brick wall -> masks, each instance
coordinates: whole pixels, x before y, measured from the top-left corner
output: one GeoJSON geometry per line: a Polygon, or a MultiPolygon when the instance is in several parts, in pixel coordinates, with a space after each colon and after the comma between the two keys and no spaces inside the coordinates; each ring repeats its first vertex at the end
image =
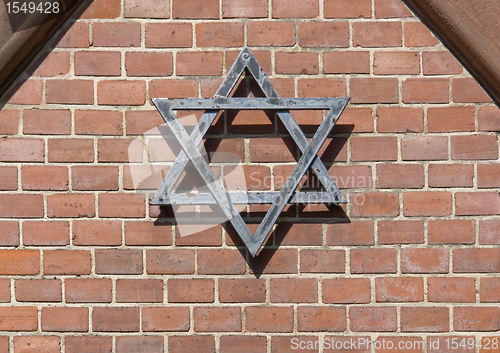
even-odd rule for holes
{"type": "MultiPolygon", "coordinates": [[[[0,352],[27,352],[37,348],[49,352],[285,352],[292,351],[292,340],[367,338],[379,342],[423,342],[430,353],[435,338],[495,336],[500,328],[500,234],[500,213],[498,147],[497,132],[500,128],[500,112],[466,71],[399,0],[202,0],[123,0],[96,0],[67,23],[3,99],[0,121],[0,352]],[[128,161],[141,164],[169,162],[152,137],[141,141],[137,150],[128,148],[133,140],[163,122],[149,100],[156,98],[212,97],[244,43],[250,47],[282,97],[351,96],[351,101],[320,154],[350,203],[342,207],[318,205],[288,207],[262,253],[253,260],[229,226],[219,226],[181,238],[170,211],[149,205],[149,200],[134,191],[128,161]]],[[[210,129],[207,150],[236,153],[245,163],[245,172],[273,183],[247,183],[253,190],[279,190],[299,153],[272,112],[243,112],[222,114],[210,129]]],[[[312,136],[322,119],[321,112],[293,112],[305,132],[312,136]]],[[[267,208],[253,205],[242,214],[254,230],[267,208]]],[[[250,79],[239,82],[234,96],[262,95],[250,79]]],[[[330,351],[312,348],[306,352],[330,351]]]]}

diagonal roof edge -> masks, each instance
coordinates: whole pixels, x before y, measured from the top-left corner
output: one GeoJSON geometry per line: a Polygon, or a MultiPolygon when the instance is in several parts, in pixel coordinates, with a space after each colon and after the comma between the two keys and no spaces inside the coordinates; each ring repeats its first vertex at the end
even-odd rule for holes
{"type": "Polygon", "coordinates": [[[500,31],[500,14],[497,0],[483,0],[479,1],[461,0],[402,0],[414,13],[439,39],[473,76],[494,101],[498,105],[500,105],[500,41],[497,36],[500,31]]]}

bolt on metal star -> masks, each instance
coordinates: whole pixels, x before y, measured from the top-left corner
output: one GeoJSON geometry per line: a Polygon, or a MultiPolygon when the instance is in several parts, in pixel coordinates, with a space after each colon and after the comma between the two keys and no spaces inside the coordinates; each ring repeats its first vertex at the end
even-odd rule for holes
{"type": "Polygon", "coordinates": [[[333,98],[281,98],[262,69],[249,48],[245,45],[212,99],[178,99],[156,98],[151,100],[169,126],[182,149],[157,191],[151,203],[158,205],[201,205],[218,204],[254,258],[255,257],[287,203],[329,203],[338,204],[347,202],[317,154],[348,102],[349,97],[333,98]],[[226,192],[221,185],[200,152],[198,148],[204,136],[220,110],[276,110],[278,116],[299,148],[302,154],[288,179],[279,192],[226,192]],[[289,111],[298,109],[311,109],[329,110],[310,143],[289,111]],[[189,194],[172,192],[184,169],[190,160],[209,189],[210,193],[189,194]],[[267,98],[227,98],[245,69],[253,76],[267,98]],[[250,231],[234,204],[271,204],[270,208],[254,234],[250,231]],[[206,110],[190,135],[177,118],[174,110],[206,110]],[[319,192],[299,192],[295,190],[310,166],[326,190],[319,192]]]}

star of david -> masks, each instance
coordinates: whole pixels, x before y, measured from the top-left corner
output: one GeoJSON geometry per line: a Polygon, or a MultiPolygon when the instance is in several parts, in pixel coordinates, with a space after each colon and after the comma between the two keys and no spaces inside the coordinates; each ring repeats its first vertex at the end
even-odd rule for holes
{"type": "Polygon", "coordinates": [[[331,203],[338,204],[347,202],[317,154],[348,102],[350,98],[281,98],[247,46],[245,45],[212,99],[199,99],[195,98],[170,100],[165,98],[152,99],[153,103],[169,126],[182,149],[156,193],[151,203],[159,205],[175,204],[182,205],[218,204],[241,238],[253,257],[255,257],[287,203],[331,203]],[[258,192],[254,193],[226,192],[221,185],[200,152],[198,148],[204,136],[220,110],[230,109],[276,110],[278,116],[299,148],[302,154],[288,179],[279,192],[258,192]],[[290,112],[295,109],[330,109],[310,142],[309,142],[290,112]],[[173,189],[184,169],[190,160],[209,189],[210,193],[189,194],[185,193],[172,193],[173,189]],[[227,98],[245,69],[252,75],[267,98],[227,98]],[[250,231],[234,204],[271,204],[270,208],[254,234],[250,231]],[[180,109],[191,110],[199,109],[205,111],[192,133],[188,134],[173,112],[180,109]],[[301,192],[295,191],[310,166],[326,190],[319,192],[301,192]]]}

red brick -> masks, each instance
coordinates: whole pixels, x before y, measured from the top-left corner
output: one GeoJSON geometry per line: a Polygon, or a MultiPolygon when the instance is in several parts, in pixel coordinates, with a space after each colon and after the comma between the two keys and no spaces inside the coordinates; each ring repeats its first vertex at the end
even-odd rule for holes
{"type": "Polygon", "coordinates": [[[415,52],[374,52],[374,62],[373,67],[375,75],[416,75],[420,73],[420,58],[419,53],[415,52]]]}
{"type": "Polygon", "coordinates": [[[225,335],[220,337],[220,353],[245,353],[262,352],[266,351],[267,344],[265,336],[246,336],[240,335],[236,336],[227,336],[225,335]]]}
{"type": "MultiPolygon", "coordinates": [[[[331,97],[346,96],[346,84],[344,80],[338,79],[299,79],[298,84],[298,97],[331,97]]],[[[320,125],[322,120],[320,120],[317,125],[320,125]]],[[[296,118],[299,124],[302,122],[296,118]]]]}
{"type": "Polygon", "coordinates": [[[41,323],[42,331],[51,332],[85,332],[89,330],[88,308],[64,307],[44,307],[41,311],[41,323]]]}
{"type": "Polygon", "coordinates": [[[219,281],[219,298],[220,302],[229,303],[254,303],[265,302],[266,292],[266,285],[263,279],[242,278],[240,279],[229,279],[221,278],[219,281]]]}
{"type": "Polygon", "coordinates": [[[477,164],[477,180],[478,188],[494,188],[500,186],[500,165],[496,164],[477,164]]]}
{"type": "Polygon", "coordinates": [[[453,302],[472,303],[476,301],[475,278],[437,277],[430,277],[427,282],[428,286],[428,300],[431,302],[453,302]]]}
{"type": "Polygon", "coordinates": [[[246,330],[249,332],[292,332],[293,326],[293,307],[253,307],[249,306],[245,308],[246,316],[246,330]]]}
{"type": "Polygon", "coordinates": [[[347,48],[349,45],[349,26],[347,22],[299,22],[299,43],[301,47],[329,47],[327,48],[338,47],[347,48]]]}
{"type": "Polygon", "coordinates": [[[300,257],[300,269],[301,273],[345,273],[345,252],[342,250],[302,250],[300,257]]]}
{"type": "Polygon", "coordinates": [[[174,19],[204,19],[211,18],[215,19],[219,18],[219,2],[215,0],[210,0],[201,2],[194,0],[172,0],[172,15],[174,19]]]}
{"type": "Polygon", "coordinates": [[[69,180],[67,167],[51,166],[31,166],[25,165],[21,167],[21,178],[23,190],[44,190],[59,191],[68,190],[68,186],[69,180]]]}
{"type": "Polygon", "coordinates": [[[319,67],[318,54],[310,52],[276,52],[275,55],[275,70],[277,74],[319,74],[319,67]]]}
{"type": "Polygon", "coordinates": [[[378,188],[423,188],[425,181],[424,170],[423,165],[413,164],[377,164],[377,184],[378,188]]]}
{"type": "Polygon", "coordinates": [[[125,55],[125,67],[127,76],[170,76],[173,72],[173,58],[172,53],[150,52],[127,52],[125,55]]]}
{"type": "Polygon", "coordinates": [[[294,223],[284,222],[279,224],[275,231],[276,242],[285,245],[322,245],[323,241],[322,235],[323,231],[321,225],[317,224],[299,223],[294,223]]]}
{"type": "Polygon", "coordinates": [[[182,76],[190,75],[193,76],[216,75],[222,75],[222,52],[179,52],[177,55],[176,67],[177,67],[176,71],[177,75],[182,76]]]}
{"type": "Polygon", "coordinates": [[[452,82],[453,96],[453,101],[457,103],[486,103],[491,102],[491,100],[474,78],[454,78],[452,82]]]}
{"type": "Polygon", "coordinates": [[[38,316],[36,307],[19,306],[17,307],[0,307],[0,331],[36,331],[38,326],[38,316]]]}
{"type": "Polygon", "coordinates": [[[329,224],[327,230],[327,245],[332,246],[339,246],[346,245],[344,246],[361,245],[374,245],[374,226],[372,221],[352,221],[348,223],[329,224]]]}
{"type": "Polygon", "coordinates": [[[475,131],[475,126],[474,107],[446,107],[444,108],[429,108],[427,118],[429,132],[441,132],[464,131],[475,131]]]}
{"type": "Polygon", "coordinates": [[[372,5],[370,0],[359,0],[354,2],[347,0],[328,0],[324,2],[324,18],[370,18],[372,13],[371,6],[372,5]]]}
{"type": "Polygon", "coordinates": [[[495,303],[500,302],[500,279],[493,277],[482,277],[480,280],[480,302],[495,303]]]}
{"type": "Polygon", "coordinates": [[[112,351],[112,337],[102,336],[65,336],[65,347],[67,353],[93,353],[100,352],[107,353],[112,351]]]}
{"type": "Polygon", "coordinates": [[[394,107],[379,107],[377,110],[377,132],[422,132],[424,127],[424,116],[422,108],[394,107]]]}
{"type": "Polygon", "coordinates": [[[423,75],[459,75],[463,73],[463,68],[459,62],[450,54],[452,53],[446,52],[423,52],[422,55],[423,75]]]}
{"type": "Polygon", "coordinates": [[[241,318],[241,310],[237,307],[197,307],[193,309],[194,315],[194,330],[197,332],[214,332],[241,331],[242,327],[241,318]]]}
{"type": "Polygon", "coordinates": [[[480,220],[479,223],[479,244],[486,245],[500,245],[500,238],[497,231],[500,225],[500,221],[496,220],[480,220]]]}
{"type": "Polygon", "coordinates": [[[43,217],[43,195],[27,194],[0,194],[0,217],[9,218],[38,218],[43,217]]]}
{"type": "Polygon", "coordinates": [[[94,143],[92,139],[64,138],[66,139],[48,139],[48,162],[55,162],[68,163],[77,162],[94,162],[94,143]]]}
{"type": "Polygon", "coordinates": [[[145,216],[145,205],[143,196],[135,194],[123,194],[103,193],[99,195],[99,213],[100,217],[112,217],[117,218],[124,217],[128,218],[131,217],[135,218],[136,217],[140,218],[145,216]]]}
{"type": "Polygon", "coordinates": [[[33,110],[24,110],[23,115],[23,134],[71,134],[71,112],[68,110],[51,110],[35,109],[33,110]]]}
{"type": "Polygon", "coordinates": [[[214,336],[204,335],[200,335],[198,336],[194,335],[192,336],[171,336],[168,338],[169,352],[174,353],[196,352],[199,353],[215,353],[215,343],[214,336]]]}
{"type": "Polygon", "coordinates": [[[380,221],[378,224],[378,240],[379,244],[407,244],[418,243],[422,244],[424,241],[423,221],[380,221]]]}
{"type": "Polygon", "coordinates": [[[16,166],[1,166],[0,169],[0,190],[10,191],[13,190],[17,190],[18,188],[18,170],[16,166]]]}
{"type": "Polygon", "coordinates": [[[277,138],[256,138],[250,140],[250,158],[251,162],[295,162],[296,148],[292,148],[293,143],[290,139],[286,138],[281,139],[277,138]]]}
{"type": "Polygon", "coordinates": [[[299,306],[297,310],[297,315],[298,331],[302,331],[313,332],[317,331],[326,332],[343,332],[346,328],[346,312],[345,308],[339,307],[304,306],[299,306]]]}
{"type": "Polygon", "coordinates": [[[483,273],[494,272],[498,272],[500,267],[500,249],[496,248],[481,248],[477,249],[471,248],[473,249],[453,249],[453,271],[457,273],[474,273],[478,272],[483,273]]]}
{"type": "Polygon", "coordinates": [[[89,24],[84,22],[76,22],[71,25],[64,34],[62,38],[54,43],[59,48],[89,48],[89,24]]]}
{"type": "Polygon", "coordinates": [[[197,83],[192,80],[154,80],[149,83],[149,92],[150,98],[161,98],[178,99],[190,97],[196,97],[197,93],[197,83]]]}
{"type": "Polygon", "coordinates": [[[444,160],[448,159],[448,137],[444,136],[435,137],[423,136],[404,136],[402,140],[401,154],[403,160],[444,160]]]}
{"type": "Polygon", "coordinates": [[[117,221],[108,221],[99,220],[95,221],[74,221],[73,226],[73,245],[81,246],[84,245],[121,245],[121,222],[117,221]]]}
{"type": "MultiPolygon", "coordinates": [[[[309,335],[305,336],[299,336],[295,334],[292,336],[285,336],[271,335],[271,348],[270,352],[275,353],[289,353],[296,352],[297,349],[299,349],[303,352],[308,353],[315,353],[319,352],[319,347],[321,346],[320,341],[317,336],[313,336],[309,335]],[[317,347],[311,347],[315,345],[317,347]]],[[[328,344],[325,343],[325,348],[328,348],[328,344]]]]}
{"type": "Polygon", "coordinates": [[[335,166],[335,165],[329,168],[329,172],[335,182],[340,189],[351,188],[372,188],[372,170],[370,166],[335,166]]]}
{"type": "Polygon", "coordinates": [[[449,83],[448,79],[435,78],[407,78],[402,85],[402,99],[404,103],[449,103],[449,83]]]}
{"type": "Polygon", "coordinates": [[[217,249],[208,249],[206,250],[198,250],[198,273],[201,274],[243,274],[246,269],[244,256],[237,250],[217,249]]]}
{"type": "Polygon", "coordinates": [[[118,190],[118,167],[114,166],[77,166],[72,168],[72,186],[73,190],[118,190]]]}
{"type": "Polygon", "coordinates": [[[94,307],[92,314],[92,330],[95,332],[132,332],[139,331],[140,321],[139,307],[94,307]]]}
{"type": "Polygon", "coordinates": [[[448,256],[448,249],[444,248],[405,248],[401,250],[401,273],[448,273],[448,265],[449,261],[448,256]]]}
{"type": "Polygon", "coordinates": [[[376,300],[378,302],[419,302],[424,300],[423,278],[411,277],[387,277],[383,278],[375,278],[376,300]]]}
{"type": "Polygon", "coordinates": [[[378,78],[371,77],[367,78],[352,78],[350,82],[350,87],[351,103],[396,103],[399,101],[398,82],[396,78],[378,78]]]}
{"type": "Polygon", "coordinates": [[[92,80],[55,80],[46,80],[46,102],[49,104],[94,104],[94,85],[92,80]]]}
{"type": "Polygon", "coordinates": [[[500,195],[496,192],[472,192],[470,193],[457,193],[455,196],[456,208],[455,215],[496,215],[500,214],[500,195]]]}
{"type": "Polygon", "coordinates": [[[322,283],[322,298],[324,303],[341,303],[345,304],[350,303],[369,303],[371,294],[370,289],[370,280],[367,278],[337,278],[335,279],[324,279],[322,283]]]}
{"type": "Polygon", "coordinates": [[[324,73],[342,74],[343,73],[370,73],[370,53],[367,51],[347,51],[345,52],[337,51],[325,52],[323,59],[323,69],[324,73]]]}
{"type": "Polygon", "coordinates": [[[64,218],[75,217],[79,218],[88,217],[94,217],[95,215],[94,194],[53,194],[47,196],[47,213],[48,217],[66,217],[64,218]]]}
{"type": "Polygon", "coordinates": [[[152,307],[148,308],[144,307],[142,310],[142,321],[143,331],[150,332],[148,331],[155,332],[175,331],[177,332],[188,331],[190,327],[190,317],[189,308],[185,307],[152,307]]]}
{"type": "Polygon", "coordinates": [[[198,46],[203,47],[241,47],[244,43],[244,27],[243,23],[225,22],[218,22],[216,23],[200,23],[196,24],[196,42],[198,46]]]}
{"type": "Polygon", "coordinates": [[[20,111],[3,109],[0,112],[0,134],[5,135],[14,135],[18,133],[19,127],[19,121],[20,111]]]}
{"type": "Polygon", "coordinates": [[[147,221],[145,222],[125,222],[125,244],[130,246],[141,245],[171,245],[172,243],[171,227],[170,223],[165,223],[157,224],[147,221]]]}
{"type": "Polygon", "coordinates": [[[496,307],[454,307],[453,312],[453,326],[455,331],[498,331],[500,328],[500,308],[496,307]]]}
{"type": "Polygon", "coordinates": [[[495,106],[481,106],[478,112],[478,131],[500,131],[500,110],[495,106]]]}
{"type": "MultiPolygon", "coordinates": [[[[42,82],[39,80],[32,79],[30,80],[23,81],[15,86],[7,95],[3,100],[8,102],[9,104],[32,105],[38,105],[42,104],[42,88],[43,90],[42,82]]],[[[47,85],[48,83],[51,81],[47,81],[47,85]]]]}
{"type": "Polygon", "coordinates": [[[396,249],[380,248],[375,249],[371,248],[372,249],[354,249],[350,251],[351,274],[364,273],[396,273],[397,268],[396,249]]]}
{"type": "Polygon", "coordinates": [[[171,249],[167,250],[147,250],[146,254],[147,274],[194,274],[194,265],[195,259],[193,250],[184,250],[171,249]]]}
{"type": "Polygon", "coordinates": [[[272,3],[272,18],[313,18],[319,16],[319,0],[312,0],[305,2],[300,1],[296,0],[274,0],[272,3]]]}
{"type": "Polygon", "coordinates": [[[159,279],[118,279],[116,282],[116,301],[125,303],[154,302],[160,303],[163,302],[163,281],[159,279]]]}
{"type": "Polygon", "coordinates": [[[121,11],[120,1],[116,0],[97,0],[90,4],[89,6],[80,18],[91,19],[112,19],[116,18],[120,16],[120,9],[121,11]]]}
{"type": "Polygon", "coordinates": [[[399,0],[375,0],[375,18],[392,18],[409,17],[413,17],[412,13],[408,9],[404,4],[404,3],[399,0]]]}
{"type": "MultiPolygon", "coordinates": [[[[164,123],[164,121],[158,111],[154,110],[155,111],[127,111],[126,113],[127,135],[137,135],[142,134],[150,130],[155,128],[164,123]]],[[[150,83],[150,97],[152,92],[150,83]]],[[[196,87],[196,84],[193,86],[196,87]]]]}
{"type": "Polygon", "coordinates": [[[44,141],[41,139],[14,139],[4,138],[0,140],[0,161],[5,162],[43,162],[45,153],[44,150],[44,141]]]}
{"type": "Polygon", "coordinates": [[[349,309],[350,325],[351,332],[395,332],[397,328],[397,313],[395,307],[352,307],[349,309]]]}
{"type": "Polygon", "coordinates": [[[351,137],[351,160],[356,161],[369,161],[392,160],[397,160],[397,137],[351,137]]]}
{"type": "Polygon", "coordinates": [[[199,279],[169,279],[167,284],[168,292],[168,299],[169,303],[214,303],[214,281],[211,279],[199,279]]]}
{"type": "Polygon", "coordinates": [[[91,270],[91,255],[89,251],[81,250],[45,250],[43,256],[43,269],[44,275],[59,275],[66,274],[81,275],[90,274],[91,270]]]}
{"type": "Polygon", "coordinates": [[[264,18],[268,16],[268,0],[258,0],[250,2],[250,3],[243,0],[222,0],[222,14],[223,18],[264,18]]]}
{"type": "Polygon", "coordinates": [[[159,18],[170,19],[170,0],[151,1],[151,0],[138,3],[132,0],[128,0],[124,2],[124,17],[129,18],[159,18]]]}
{"type": "Polygon", "coordinates": [[[496,135],[466,135],[464,136],[451,136],[451,157],[456,160],[479,159],[498,159],[498,143],[496,135]]]}
{"type": "Polygon", "coordinates": [[[272,303],[313,303],[317,302],[317,289],[318,287],[317,280],[312,278],[295,279],[289,278],[273,278],[270,282],[270,299],[272,303]]]}
{"type": "Polygon", "coordinates": [[[33,221],[23,223],[23,241],[24,245],[47,245],[51,246],[64,245],[69,245],[69,222],[59,221],[33,221]]]}
{"type": "Polygon", "coordinates": [[[251,258],[249,263],[250,273],[281,274],[297,273],[298,253],[296,249],[289,249],[267,250],[264,249],[260,251],[259,255],[255,258],[251,258]]]}
{"type": "Polygon", "coordinates": [[[192,25],[189,23],[146,23],[145,30],[145,42],[146,48],[153,48],[192,47],[192,25]]]}
{"type": "Polygon", "coordinates": [[[406,47],[419,47],[434,46],[441,42],[439,41],[424,24],[420,22],[404,22],[404,42],[406,47]]]}
{"type": "Polygon", "coordinates": [[[351,216],[354,217],[393,217],[399,215],[399,204],[398,195],[395,193],[389,193],[379,192],[377,193],[356,193],[351,195],[351,216]]]}
{"type": "Polygon", "coordinates": [[[445,307],[406,307],[404,305],[401,309],[401,332],[449,332],[449,308],[445,307]]]}
{"type": "Polygon", "coordinates": [[[99,81],[97,86],[98,104],[103,105],[142,105],[145,103],[146,95],[146,86],[145,81],[112,81],[108,80],[106,81],[99,81]]]}
{"type": "Polygon", "coordinates": [[[474,168],[473,164],[459,164],[455,165],[449,164],[430,164],[428,168],[428,182],[430,187],[472,187],[473,184],[474,168]]]}
{"type": "MultiPolygon", "coordinates": [[[[60,352],[61,346],[61,338],[56,336],[14,336],[14,351],[17,352],[60,352]]],[[[8,352],[8,336],[2,336],[2,338],[7,338],[7,347],[5,352],[8,352]]]]}
{"type": "Polygon", "coordinates": [[[58,302],[62,301],[61,280],[59,279],[32,279],[28,280],[15,280],[15,296],[17,301],[22,302],[58,302]]]}
{"type": "Polygon", "coordinates": [[[142,162],[143,145],[141,139],[100,139],[98,142],[98,162],[142,162]]]}
{"type": "Polygon", "coordinates": [[[452,195],[448,192],[405,192],[403,195],[403,210],[405,216],[437,216],[452,215],[452,195]]]}
{"type": "Polygon", "coordinates": [[[450,243],[473,244],[475,241],[474,220],[429,220],[428,225],[428,244],[446,244],[450,243]]]}
{"type": "Polygon", "coordinates": [[[401,22],[393,21],[386,21],[382,22],[356,22],[353,26],[353,44],[356,48],[358,46],[365,47],[398,47],[402,46],[402,26],[401,22]]]}
{"type": "Polygon", "coordinates": [[[95,252],[95,270],[96,274],[143,274],[142,252],[141,250],[131,249],[97,249],[95,252]]]}
{"type": "Polygon", "coordinates": [[[250,21],[248,24],[247,36],[248,38],[248,46],[292,46],[296,43],[295,36],[295,24],[291,21],[262,21],[254,22],[250,21]]]}
{"type": "Polygon", "coordinates": [[[74,57],[74,71],[77,76],[121,76],[121,56],[120,52],[83,51],[75,52],[74,57]]]}
{"type": "MultiPolygon", "coordinates": [[[[14,221],[0,221],[0,228],[2,231],[0,234],[0,246],[19,246],[20,242],[19,235],[19,226],[18,222],[14,221]]],[[[24,227],[25,227],[27,223],[24,223],[24,227]]]]}
{"type": "Polygon", "coordinates": [[[67,303],[110,303],[112,300],[112,281],[108,278],[69,278],[65,280],[65,299],[67,303]]]}
{"type": "Polygon", "coordinates": [[[160,353],[164,352],[164,338],[160,336],[118,336],[116,339],[116,352],[121,353],[131,353],[143,351],[146,351],[150,353],[160,353]]]}
{"type": "Polygon", "coordinates": [[[93,23],[93,47],[136,47],[140,46],[141,38],[141,27],[139,23],[129,22],[110,22],[106,23],[93,23]]]}

